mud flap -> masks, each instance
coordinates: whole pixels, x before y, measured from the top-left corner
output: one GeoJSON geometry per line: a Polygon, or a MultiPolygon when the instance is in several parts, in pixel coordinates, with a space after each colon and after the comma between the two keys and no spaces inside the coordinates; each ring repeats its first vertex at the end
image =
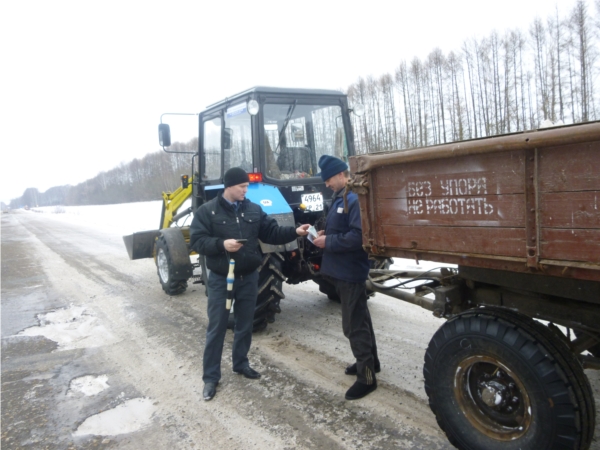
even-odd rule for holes
{"type": "Polygon", "coordinates": [[[145,258],[153,258],[155,241],[160,232],[159,230],[148,230],[150,231],[137,232],[131,235],[123,236],[123,240],[128,253],[131,260],[135,260],[145,258]]]}

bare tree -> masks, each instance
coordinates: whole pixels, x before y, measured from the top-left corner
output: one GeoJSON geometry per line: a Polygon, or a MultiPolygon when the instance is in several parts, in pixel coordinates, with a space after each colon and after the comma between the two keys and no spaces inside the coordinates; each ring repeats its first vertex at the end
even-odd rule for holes
{"type": "Polygon", "coordinates": [[[571,26],[574,31],[575,45],[575,50],[579,65],[579,83],[581,107],[581,121],[588,121],[590,118],[590,110],[592,78],[590,71],[593,54],[590,48],[590,36],[591,32],[589,28],[587,12],[587,6],[583,0],[577,0],[571,16],[571,26]]]}
{"type": "Polygon", "coordinates": [[[398,68],[396,69],[395,76],[396,87],[402,99],[403,103],[404,117],[405,131],[404,135],[405,137],[401,147],[405,148],[410,147],[411,139],[411,125],[412,121],[411,106],[411,101],[409,93],[408,70],[406,62],[402,61],[398,68]]]}
{"type": "Polygon", "coordinates": [[[540,111],[543,119],[547,119],[550,117],[549,92],[547,73],[546,44],[546,31],[541,19],[538,16],[534,21],[530,29],[530,33],[534,55],[536,80],[537,102],[538,106],[536,109],[540,111]]]}
{"type": "Polygon", "coordinates": [[[554,49],[554,53],[556,56],[556,83],[553,83],[553,90],[558,89],[558,118],[564,123],[565,119],[564,112],[563,85],[562,77],[563,67],[561,57],[563,53],[564,46],[564,42],[561,26],[561,22],[558,13],[558,7],[556,7],[555,12],[556,13],[554,18],[548,20],[548,27],[552,37],[554,49]]]}

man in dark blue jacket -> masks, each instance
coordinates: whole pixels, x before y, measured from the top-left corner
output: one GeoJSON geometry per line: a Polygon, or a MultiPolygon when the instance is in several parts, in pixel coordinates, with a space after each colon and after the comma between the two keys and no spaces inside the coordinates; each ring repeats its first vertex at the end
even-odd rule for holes
{"type": "Polygon", "coordinates": [[[350,400],[362,398],[377,388],[375,373],[380,371],[380,363],[378,359],[374,332],[367,304],[367,295],[365,286],[370,266],[367,255],[362,246],[362,233],[360,213],[357,195],[351,192],[347,195],[347,212],[344,208],[343,194],[349,175],[347,164],[340,159],[324,154],[319,160],[320,174],[327,187],[334,191],[331,206],[327,215],[326,226],[313,241],[314,245],[324,249],[321,268],[321,273],[324,279],[333,285],[341,300],[342,310],[342,323],[344,335],[348,338],[356,363],[349,365],[344,372],[349,375],[357,375],[357,382],[346,392],[345,399],[350,400]]]}
{"type": "Polygon", "coordinates": [[[307,235],[309,224],[302,225],[298,228],[278,226],[276,220],[265,214],[261,207],[245,198],[249,184],[248,174],[242,169],[236,167],[228,170],[224,176],[224,192],[200,207],[195,213],[190,229],[190,247],[206,258],[206,265],[210,272],[207,283],[208,297],[207,308],[208,322],[203,362],[204,400],[211,400],[216,393],[216,388],[221,377],[221,360],[224,341],[230,311],[226,308],[227,290],[227,281],[230,259],[235,260],[235,265],[233,290],[235,299],[235,322],[232,355],[233,371],[247,378],[254,379],[260,378],[260,374],[250,367],[247,355],[251,345],[253,322],[258,286],[258,268],[263,260],[258,240],[271,244],[284,244],[295,240],[298,235],[307,235]],[[242,238],[244,242],[238,242],[242,238]]]}

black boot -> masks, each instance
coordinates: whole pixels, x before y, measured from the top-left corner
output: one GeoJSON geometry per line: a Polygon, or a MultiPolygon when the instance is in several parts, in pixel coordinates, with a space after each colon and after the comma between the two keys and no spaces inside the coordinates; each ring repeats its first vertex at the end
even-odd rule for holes
{"type": "Polygon", "coordinates": [[[345,395],[346,400],[354,400],[359,399],[367,395],[377,389],[377,383],[375,379],[372,384],[366,384],[356,381],[350,389],[349,388],[345,395]]]}
{"type": "MultiPolygon", "coordinates": [[[[345,374],[348,375],[357,375],[357,367],[356,362],[352,364],[347,366],[345,370],[345,374]]],[[[379,373],[381,370],[380,363],[377,359],[374,364],[374,369],[375,373],[379,373]]]]}

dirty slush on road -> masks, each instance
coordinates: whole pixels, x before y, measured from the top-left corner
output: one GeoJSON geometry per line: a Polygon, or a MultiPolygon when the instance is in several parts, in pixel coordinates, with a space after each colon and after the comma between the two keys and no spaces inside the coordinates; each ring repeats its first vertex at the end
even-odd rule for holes
{"type": "MultiPolygon", "coordinates": [[[[201,364],[206,322],[206,300],[199,284],[180,297],[167,297],[149,281],[155,278],[153,261],[132,265],[123,253],[121,239],[29,214],[2,216],[2,448],[231,448],[319,449],[323,448],[416,449],[452,448],[436,425],[423,396],[411,390],[421,382],[420,369],[410,368],[401,375],[403,360],[395,356],[399,341],[391,339],[389,331],[401,317],[384,318],[391,310],[386,303],[373,300],[373,320],[382,326],[381,353],[386,356],[376,393],[357,402],[346,402],[342,395],[353,380],[342,372],[352,353],[342,333],[338,305],[323,298],[315,287],[304,284],[288,288],[284,313],[264,331],[255,335],[250,355],[251,365],[263,374],[261,380],[248,380],[231,372],[231,331],[226,338],[222,368],[224,374],[216,397],[210,402],[203,402],[201,364]]],[[[422,360],[422,344],[416,344],[418,359],[422,360]]]]}

